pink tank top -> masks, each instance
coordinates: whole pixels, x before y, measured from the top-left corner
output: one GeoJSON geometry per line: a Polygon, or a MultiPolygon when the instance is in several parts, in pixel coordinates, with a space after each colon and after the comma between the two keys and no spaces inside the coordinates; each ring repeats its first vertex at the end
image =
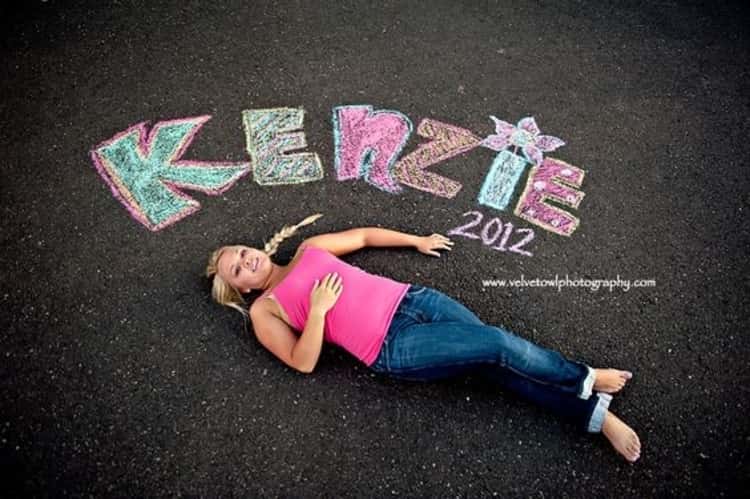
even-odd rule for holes
{"type": "Polygon", "coordinates": [[[303,332],[310,309],[310,295],[316,279],[321,280],[329,273],[337,271],[342,280],[343,291],[332,308],[327,312],[324,323],[324,340],[340,346],[369,366],[376,360],[397,307],[408,290],[409,285],[378,275],[369,273],[343,261],[327,251],[313,246],[306,246],[294,267],[271,292],[285,311],[295,329],[303,332]]]}

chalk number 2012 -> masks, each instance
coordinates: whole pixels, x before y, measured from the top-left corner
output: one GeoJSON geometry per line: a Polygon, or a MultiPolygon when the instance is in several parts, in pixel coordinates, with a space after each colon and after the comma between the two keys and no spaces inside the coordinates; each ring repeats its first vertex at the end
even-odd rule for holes
{"type": "Polygon", "coordinates": [[[532,253],[521,248],[534,239],[534,231],[529,228],[515,228],[513,224],[509,222],[503,224],[501,220],[496,217],[487,222],[481,230],[479,234],[468,232],[468,230],[481,224],[484,215],[478,211],[469,211],[462,214],[464,216],[475,215],[475,219],[468,223],[451,229],[447,234],[450,235],[457,235],[472,239],[481,239],[483,243],[493,249],[504,252],[507,251],[531,257],[532,253]],[[515,235],[524,234],[526,235],[507,248],[511,234],[515,235]],[[500,241],[497,245],[492,246],[499,237],[500,241]]]}

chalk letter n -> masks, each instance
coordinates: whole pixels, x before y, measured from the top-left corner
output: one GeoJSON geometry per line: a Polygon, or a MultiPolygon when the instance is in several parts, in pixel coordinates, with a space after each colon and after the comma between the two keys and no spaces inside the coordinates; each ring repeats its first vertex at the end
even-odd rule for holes
{"type": "Polygon", "coordinates": [[[412,123],[406,116],[396,111],[385,110],[374,112],[372,106],[366,105],[336,106],[333,111],[335,151],[335,168],[338,180],[356,179],[362,177],[369,183],[377,188],[390,193],[400,193],[403,189],[393,175],[393,167],[412,130],[412,123]]]}

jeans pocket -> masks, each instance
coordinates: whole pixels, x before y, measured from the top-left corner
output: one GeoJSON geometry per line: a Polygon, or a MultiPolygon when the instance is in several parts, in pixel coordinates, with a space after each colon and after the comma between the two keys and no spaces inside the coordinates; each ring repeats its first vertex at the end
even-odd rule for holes
{"type": "Polygon", "coordinates": [[[418,285],[411,285],[408,291],[406,292],[411,296],[419,295],[428,289],[424,286],[418,285]]]}

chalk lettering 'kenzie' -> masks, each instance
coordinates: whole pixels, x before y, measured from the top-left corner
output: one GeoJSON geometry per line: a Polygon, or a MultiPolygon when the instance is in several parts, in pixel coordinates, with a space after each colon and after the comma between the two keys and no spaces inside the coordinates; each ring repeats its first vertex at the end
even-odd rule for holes
{"type": "MultiPolygon", "coordinates": [[[[543,152],[552,151],[565,144],[561,139],[541,134],[532,116],[524,118],[515,126],[494,117],[495,133],[481,140],[469,130],[430,119],[421,120],[417,133],[428,140],[397,161],[412,131],[412,122],[398,111],[377,110],[367,104],[333,107],[333,123],[336,177],[339,181],[362,178],[377,188],[390,193],[402,193],[401,184],[452,199],[463,186],[457,181],[426,171],[428,167],[480,146],[498,151],[479,193],[478,203],[500,210],[506,208],[526,166],[533,166],[526,185],[514,209],[517,216],[546,230],[569,237],[578,226],[579,218],[545,201],[550,200],[577,209],[584,195],[580,188],[585,171],[556,159],[543,157],[543,152]]],[[[149,133],[145,122],[134,125],[97,146],[91,153],[94,165],[115,196],[139,222],[155,232],[199,210],[199,203],[183,193],[181,189],[197,190],[210,194],[222,193],[250,170],[250,164],[179,160],[209,116],[158,122],[149,133]]],[[[293,184],[318,180],[325,175],[317,153],[298,152],[307,145],[303,128],[304,112],[301,108],[280,108],[245,110],[242,115],[247,144],[256,183],[263,185],[293,184]]],[[[499,248],[503,252],[513,226],[505,223],[499,248]]],[[[500,228],[490,224],[485,235],[500,228]]]]}

